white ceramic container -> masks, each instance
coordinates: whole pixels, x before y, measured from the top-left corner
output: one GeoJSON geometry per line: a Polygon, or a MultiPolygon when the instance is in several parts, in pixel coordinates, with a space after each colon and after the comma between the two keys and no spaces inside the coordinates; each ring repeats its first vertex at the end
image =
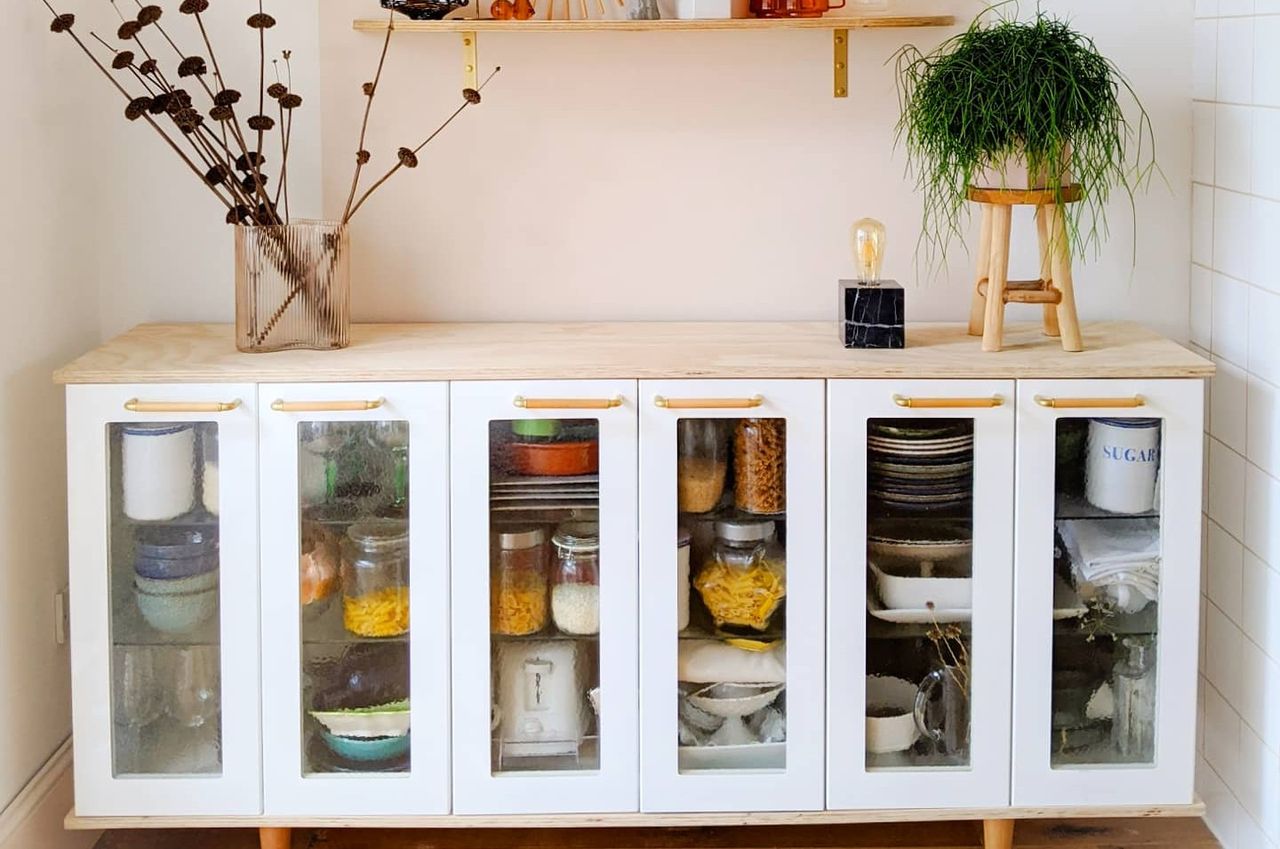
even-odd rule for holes
{"type": "Polygon", "coordinates": [[[891,716],[883,717],[866,716],[866,743],[868,752],[872,754],[886,754],[906,751],[916,743],[920,736],[915,720],[914,711],[918,685],[896,677],[872,675],[866,678],[866,705],[869,710],[873,708],[887,708],[898,712],[891,716]]]}
{"type": "Polygon", "coordinates": [[[190,511],[195,503],[195,430],[191,424],[147,424],[143,425],[124,425],[122,430],[123,502],[125,516],[138,521],[162,521],[174,519],[190,511]]]}
{"type": "Polygon", "coordinates": [[[1161,426],[1158,419],[1091,419],[1086,450],[1086,499],[1094,506],[1110,512],[1126,514],[1139,514],[1151,511],[1155,506],[1160,457],[1161,426]]]}

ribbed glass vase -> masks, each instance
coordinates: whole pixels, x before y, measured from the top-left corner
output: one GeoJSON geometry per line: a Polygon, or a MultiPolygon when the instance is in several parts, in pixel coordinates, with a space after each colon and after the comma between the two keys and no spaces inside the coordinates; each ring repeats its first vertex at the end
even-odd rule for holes
{"type": "Polygon", "coordinates": [[[336,222],[302,221],[278,226],[240,226],[236,228],[236,345],[241,352],[264,353],[295,349],[330,350],[345,348],[350,344],[350,249],[347,228],[336,222]]]}

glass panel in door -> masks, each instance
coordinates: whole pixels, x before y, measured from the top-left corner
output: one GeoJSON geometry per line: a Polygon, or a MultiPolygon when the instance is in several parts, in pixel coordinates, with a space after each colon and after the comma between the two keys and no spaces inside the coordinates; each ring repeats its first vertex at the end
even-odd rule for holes
{"type": "Polygon", "coordinates": [[[218,426],[212,422],[108,424],[111,624],[112,757],[114,776],[181,775],[216,776],[222,773],[221,685],[220,680],[218,426]]]}
{"type": "Polygon", "coordinates": [[[972,676],[973,562],[974,421],[970,418],[870,419],[867,440],[867,598],[866,765],[869,770],[965,768],[971,765],[970,710],[972,676]]]}
{"type": "Polygon", "coordinates": [[[609,567],[608,551],[601,551],[599,523],[600,489],[600,429],[598,420],[521,419],[489,422],[490,477],[489,604],[492,682],[491,767],[493,774],[541,771],[591,771],[600,769],[600,584],[609,567]]]}
{"type": "Polygon", "coordinates": [[[408,512],[409,423],[402,421],[300,422],[297,431],[300,508],[299,612],[302,647],[302,774],[409,772],[410,765],[409,583],[410,567],[408,512]]]}
{"type": "Polygon", "coordinates": [[[684,418],[677,422],[677,488],[673,507],[679,515],[677,575],[678,681],[678,762],[680,771],[785,769],[787,765],[785,640],[786,636],[787,435],[785,418],[684,418]]]}
{"type": "Polygon", "coordinates": [[[1054,558],[1055,605],[1052,659],[1051,764],[1055,769],[1108,764],[1153,765],[1156,739],[1156,676],[1161,545],[1160,497],[1163,421],[1152,418],[1064,418],[1057,421],[1054,558]]]}

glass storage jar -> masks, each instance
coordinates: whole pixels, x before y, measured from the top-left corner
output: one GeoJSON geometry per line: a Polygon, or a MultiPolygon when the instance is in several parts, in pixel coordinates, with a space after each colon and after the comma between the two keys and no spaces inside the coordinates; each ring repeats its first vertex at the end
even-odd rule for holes
{"type": "Polygon", "coordinates": [[[547,626],[549,619],[548,564],[547,531],[540,525],[506,529],[497,534],[491,560],[490,595],[491,633],[505,636],[526,636],[540,632],[547,626]]]}
{"type": "Polygon", "coordinates": [[[776,542],[776,527],[773,521],[749,520],[723,520],[716,524],[717,538],[710,557],[700,568],[694,584],[717,627],[749,628],[759,632],[767,631],[773,617],[781,606],[786,593],[786,570],[784,549],[776,542]]]}
{"type": "Polygon", "coordinates": [[[599,525],[595,523],[567,523],[558,529],[553,539],[557,554],[551,594],[552,615],[557,628],[565,634],[585,636],[599,634],[599,580],[600,548],[599,525]]]}
{"type": "Polygon", "coordinates": [[[409,631],[409,535],[407,522],[399,520],[377,519],[358,522],[350,527],[343,548],[342,579],[344,599],[344,625],[350,633],[363,637],[380,638],[404,635],[409,631]]]}
{"type": "Polygon", "coordinates": [[[678,510],[684,513],[705,513],[717,508],[723,494],[729,462],[728,448],[724,421],[711,419],[682,419],[677,424],[678,444],[677,472],[678,476],[678,510]]]}
{"type": "Polygon", "coordinates": [[[682,632],[690,626],[691,565],[692,536],[689,530],[680,526],[677,531],[677,629],[682,632]]]}
{"type": "Polygon", "coordinates": [[[786,509],[786,419],[743,419],[736,424],[734,440],[735,482],[735,505],[740,510],[751,514],[770,515],[782,514],[786,509]]]}

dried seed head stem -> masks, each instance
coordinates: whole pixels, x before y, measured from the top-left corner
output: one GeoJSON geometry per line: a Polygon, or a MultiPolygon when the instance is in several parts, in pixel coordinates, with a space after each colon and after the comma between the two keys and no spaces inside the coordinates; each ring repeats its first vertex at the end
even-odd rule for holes
{"type": "Polygon", "coordinates": [[[382,50],[374,80],[366,90],[366,103],[357,152],[357,162],[349,195],[343,214],[343,222],[349,221],[353,211],[352,206],[355,201],[363,169],[368,160],[365,144],[374,99],[377,94],[388,54],[392,36],[395,29],[393,12],[389,17],[386,34],[382,50]]]}

